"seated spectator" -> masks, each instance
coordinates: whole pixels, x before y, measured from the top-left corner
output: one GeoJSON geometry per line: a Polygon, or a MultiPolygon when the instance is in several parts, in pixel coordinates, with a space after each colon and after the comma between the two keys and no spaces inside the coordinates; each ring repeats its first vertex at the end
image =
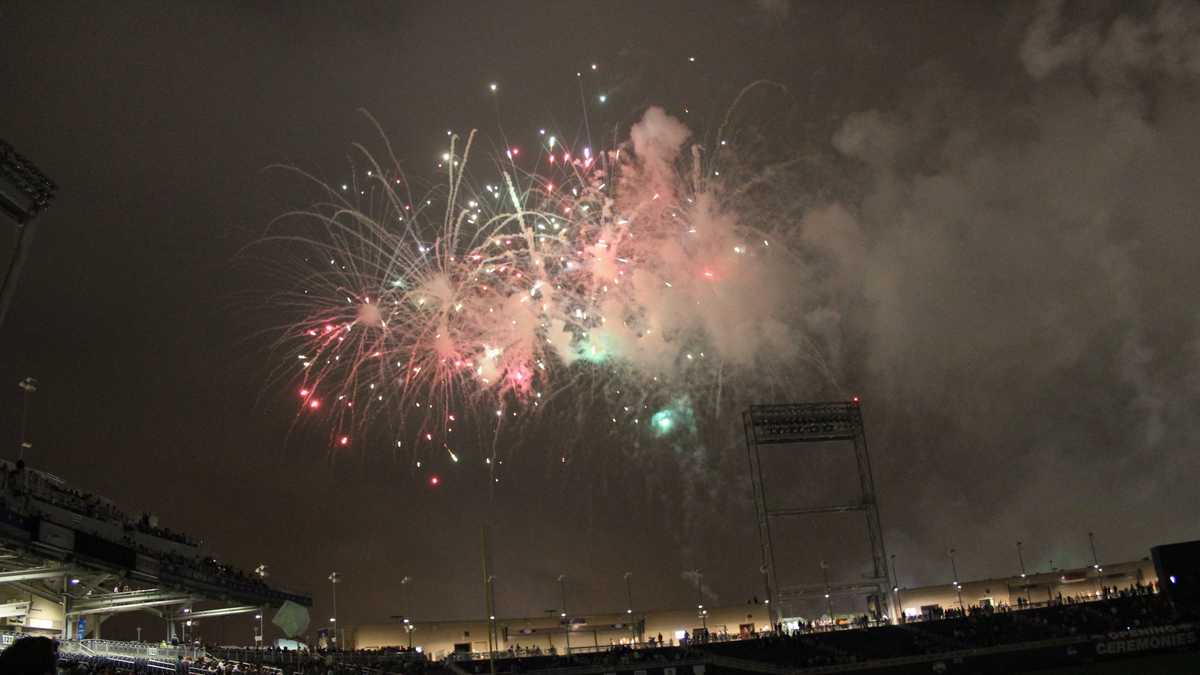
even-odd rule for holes
{"type": "Polygon", "coordinates": [[[54,675],[57,667],[57,644],[49,638],[43,637],[26,637],[17,640],[0,654],[0,673],[7,675],[54,675]]]}

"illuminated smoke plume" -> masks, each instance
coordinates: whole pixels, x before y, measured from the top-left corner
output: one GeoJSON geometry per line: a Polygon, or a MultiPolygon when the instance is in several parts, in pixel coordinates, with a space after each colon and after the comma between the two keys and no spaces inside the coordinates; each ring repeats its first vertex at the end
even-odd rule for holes
{"type": "Polygon", "coordinates": [[[575,386],[609,388],[610,407],[630,426],[651,423],[647,400],[673,408],[683,430],[695,426],[678,408],[691,395],[719,404],[722,391],[741,382],[766,386],[784,379],[780,365],[822,361],[821,351],[805,337],[803,307],[813,299],[797,284],[804,266],[795,249],[794,211],[778,207],[788,201],[785,170],[755,164],[753,156],[740,155],[735,132],[711,149],[689,144],[690,129],[659,107],[650,107],[630,129],[627,141],[606,149],[567,145],[543,134],[540,153],[510,149],[486,171],[472,170],[473,135],[454,141],[443,156],[445,186],[424,197],[410,195],[404,175],[364,153],[364,170],[350,183],[324,187],[329,200],[297,215],[311,228],[302,236],[283,232],[270,240],[295,256],[281,268],[293,285],[277,302],[298,314],[282,343],[292,356],[302,410],[330,419],[339,444],[365,420],[382,417],[405,423],[418,442],[451,451],[455,426],[484,419],[507,420],[536,413],[553,398],[570,407],[575,386]]]}

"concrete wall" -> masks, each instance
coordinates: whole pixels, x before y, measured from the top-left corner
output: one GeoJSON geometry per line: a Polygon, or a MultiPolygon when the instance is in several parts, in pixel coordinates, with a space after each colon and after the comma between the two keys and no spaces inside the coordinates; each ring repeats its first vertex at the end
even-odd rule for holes
{"type": "Polygon", "coordinates": [[[35,595],[27,593],[8,585],[0,586],[0,602],[4,603],[13,602],[30,602],[28,614],[21,619],[13,618],[0,620],[0,623],[5,623],[7,629],[13,629],[33,635],[44,635],[52,637],[60,637],[64,623],[64,615],[62,606],[57,603],[35,595]]]}

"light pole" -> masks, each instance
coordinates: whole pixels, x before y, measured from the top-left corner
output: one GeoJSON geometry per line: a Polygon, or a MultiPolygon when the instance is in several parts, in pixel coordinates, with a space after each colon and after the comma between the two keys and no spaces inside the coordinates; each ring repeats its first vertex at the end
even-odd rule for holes
{"type": "Polygon", "coordinates": [[[1089,532],[1088,534],[1090,547],[1093,558],[1093,568],[1096,573],[1097,597],[1100,598],[1101,578],[1102,568],[1099,563],[1096,551],[1094,537],[1094,532],[1089,532]]]}
{"type": "MultiPolygon", "coordinates": [[[[496,624],[494,589],[495,575],[489,575],[487,578],[487,593],[489,604],[489,639],[492,645],[492,651],[498,650],[499,644],[498,640],[499,636],[496,624]]],[[[494,675],[494,658],[489,655],[489,664],[490,672],[494,675]]]]}
{"type": "Polygon", "coordinates": [[[1020,576],[1023,581],[1026,595],[1026,603],[1031,602],[1029,591],[1029,586],[1027,574],[1023,558],[1022,542],[1017,540],[1016,544],[1020,568],[1020,576]]]}
{"type": "Polygon", "coordinates": [[[948,553],[952,565],[953,581],[956,590],[960,611],[966,612],[962,601],[961,588],[957,571],[955,555],[957,551],[953,548],[949,548],[948,553]]]}
{"type": "Polygon", "coordinates": [[[774,612],[770,605],[771,601],[771,590],[768,565],[763,564],[760,568],[760,572],[762,576],[765,596],[764,600],[768,613],[768,621],[773,632],[776,624],[774,612]]]}
{"type": "Polygon", "coordinates": [[[18,460],[23,460],[24,450],[32,448],[32,444],[28,441],[27,434],[27,421],[30,395],[37,391],[37,380],[32,377],[26,377],[18,383],[18,387],[24,391],[23,398],[20,441],[19,454],[18,460]]]}
{"type": "Polygon", "coordinates": [[[896,569],[896,554],[891,554],[890,556],[892,567],[892,578],[895,584],[892,589],[895,596],[895,604],[899,615],[893,618],[893,623],[899,623],[903,615],[903,611],[900,592],[901,590],[896,569]]]}
{"type": "Polygon", "coordinates": [[[631,639],[634,643],[638,642],[632,616],[632,605],[631,582],[632,573],[628,571],[624,573],[624,577],[627,600],[627,605],[626,614],[630,623],[631,639]]]}
{"type": "Polygon", "coordinates": [[[704,632],[707,633],[706,616],[707,612],[704,607],[703,600],[702,581],[703,577],[702,570],[696,569],[694,573],[696,580],[697,603],[698,615],[701,619],[704,632]]]}
{"type": "Polygon", "coordinates": [[[341,646],[338,639],[338,635],[336,593],[336,586],[341,579],[338,573],[335,571],[329,574],[328,578],[331,583],[333,616],[330,622],[334,624],[333,642],[336,648],[341,646]]]}
{"type": "Polygon", "coordinates": [[[264,642],[263,625],[263,615],[261,610],[254,617],[258,622],[256,638],[256,645],[260,648],[262,647],[264,642]]]}
{"type": "Polygon", "coordinates": [[[820,564],[822,571],[825,588],[825,592],[824,597],[826,601],[828,615],[830,619],[830,626],[831,630],[836,626],[836,622],[833,613],[831,597],[831,588],[828,571],[830,566],[826,561],[822,560],[820,564]]]}
{"type": "Polygon", "coordinates": [[[567,577],[565,574],[559,574],[558,581],[560,586],[561,604],[561,616],[565,631],[565,645],[566,655],[570,655],[570,637],[571,623],[567,611],[567,607],[565,585],[565,581],[567,577]]]}
{"type": "Polygon", "coordinates": [[[141,633],[142,629],[140,626],[136,628],[137,634],[137,640],[140,644],[141,640],[141,633]]]}
{"type": "Polygon", "coordinates": [[[413,625],[411,621],[411,590],[410,585],[413,579],[406,575],[401,579],[401,583],[405,596],[405,604],[403,621],[404,627],[408,635],[408,646],[411,651],[412,647],[412,635],[413,625]]]}

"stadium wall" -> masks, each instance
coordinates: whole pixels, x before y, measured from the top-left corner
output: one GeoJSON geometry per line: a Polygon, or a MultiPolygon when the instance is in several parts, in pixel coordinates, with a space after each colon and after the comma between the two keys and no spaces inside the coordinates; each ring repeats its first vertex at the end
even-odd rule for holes
{"type": "MultiPolygon", "coordinates": [[[[691,636],[705,622],[710,633],[735,635],[744,632],[769,630],[770,624],[765,605],[746,605],[709,608],[703,623],[695,608],[629,614],[619,613],[573,616],[570,639],[572,649],[602,647],[663,637],[664,641],[677,643],[685,630],[691,636]]],[[[411,644],[435,658],[443,658],[458,649],[477,653],[486,652],[488,647],[488,622],[483,620],[414,622],[411,644]]],[[[562,653],[566,642],[566,632],[559,616],[512,618],[497,618],[498,650],[539,647],[544,652],[553,648],[562,653]]],[[[402,623],[361,625],[352,631],[351,642],[356,649],[377,649],[385,647],[407,647],[410,641],[402,623]]]]}
{"type": "MultiPolygon", "coordinates": [[[[961,582],[963,607],[987,605],[1016,607],[1020,598],[1038,606],[1053,600],[1096,596],[1102,586],[1123,590],[1135,585],[1150,586],[1158,583],[1153,563],[1148,559],[1103,565],[1099,577],[1092,567],[1068,569],[1045,573],[961,582]]],[[[685,631],[692,636],[702,624],[695,608],[640,612],[573,616],[570,640],[573,649],[612,645],[658,638],[677,644],[685,631]]],[[[438,659],[457,650],[481,653],[488,650],[488,622],[484,620],[455,620],[434,622],[413,622],[411,645],[438,659]]],[[[543,651],[564,649],[566,633],[560,617],[550,616],[496,619],[497,650],[538,647],[543,651]]],[[[763,632],[771,629],[767,606],[748,604],[709,608],[705,619],[709,633],[735,635],[752,631],[763,632]]],[[[959,597],[953,584],[900,589],[900,604],[907,618],[920,618],[925,608],[957,609],[959,597]]],[[[352,646],[361,650],[409,646],[409,636],[401,622],[359,625],[347,638],[352,646]]],[[[798,619],[811,622],[822,617],[784,617],[787,624],[798,619]]],[[[856,618],[849,614],[837,616],[839,621],[856,618]]]]}
{"type": "MultiPolygon", "coordinates": [[[[1158,580],[1154,565],[1148,558],[1138,561],[1104,564],[1099,574],[1091,567],[1058,570],[1049,573],[1029,574],[1024,578],[1017,576],[961,582],[962,604],[967,608],[988,604],[1018,606],[1020,599],[1036,606],[1060,599],[1096,598],[1102,587],[1114,587],[1123,590],[1135,585],[1148,586],[1156,585],[1158,580]]],[[[958,593],[952,583],[900,590],[900,605],[907,618],[920,618],[926,608],[939,607],[943,610],[957,609],[959,605],[958,593]]]]}

